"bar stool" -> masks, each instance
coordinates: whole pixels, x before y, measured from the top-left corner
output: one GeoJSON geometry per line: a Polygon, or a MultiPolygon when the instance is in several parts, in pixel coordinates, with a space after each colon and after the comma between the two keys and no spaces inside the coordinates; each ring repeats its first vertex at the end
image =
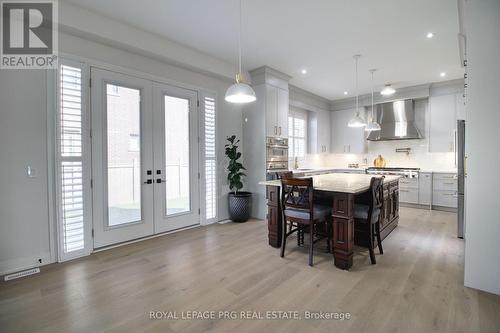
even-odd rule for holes
{"type": "MultiPolygon", "coordinates": [[[[327,219],[331,214],[331,207],[313,204],[313,182],[312,178],[304,178],[300,179],[294,178],[289,179],[282,179],[282,199],[281,197],[282,209],[283,230],[282,239],[281,252],[280,256],[284,257],[287,237],[298,230],[298,243],[300,246],[301,236],[303,240],[303,227],[309,227],[310,242],[309,247],[309,265],[313,267],[313,249],[314,243],[326,237],[322,237],[315,240],[313,236],[320,236],[315,227],[321,223],[327,223],[327,219]],[[286,231],[288,222],[292,227],[288,232],[286,231]]],[[[327,231],[326,236],[328,239],[328,252],[330,252],[331,237],[331,233],[327,231]]],[[[329,229],[325,225],[325,230],[329,229]]]]}
{"type": "Polygon", "coordinates": [[[376,237],[380,254],[383,254],[382,242],[380,235],[380,220],[383,202],[383,178],[376,177],[372,177],[370,183],[370,189],[368,192],[368,204],[364,203],[354,203],[354,216],[356,232],[360,232],[366,234],[368,238],[368,245],[371,263],[376,265],[376,260],[374,250],[374,238],[376,237]]]}

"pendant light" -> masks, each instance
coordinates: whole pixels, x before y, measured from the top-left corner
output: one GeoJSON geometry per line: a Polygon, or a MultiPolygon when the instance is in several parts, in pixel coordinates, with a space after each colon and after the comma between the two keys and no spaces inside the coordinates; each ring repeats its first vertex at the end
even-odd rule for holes
{"type": "Polygon", "coordinates": [[[371,120],[367,125],[364,130],[368,132],[375,131],[380,131],[381,129],[380,125],[376,122],[375,118],[374,105],[374,92],[373,81],[374,73],[377,69],[372,69],[370,70],[371,76],[371,120]]]}
{"type": "Polygon", "coordinates": [[[384,88],[380,93],[381,95],[385,96],[389,96],[395,93],[397,91],[393,88],[392,88],[390,84],[386,84],[384,88]]]}
{"type": "Polygon", "coordinates": [[[225,101],[232,103],[247,103],[252,102],[256,100],[256,96],[254,91],[250,85],[244,83],[243,79],[241,59],[242,59],[241,52],[241,0],[239,0],[239,19],[238,42],[238,54],[239,70],[236,76],[236,83],[230,86],[227,90],[225,96],[225,101]]]}
{"type": "Polygon", "coordinates": [[[358,80],[358,59],[359,59],[361,55],[354,55],[355,63],[355,71],[356,79],[355,77],[356,87],[356,113],[354,117],[350,119],[348,123],[348,127],[350,127],[357,128],[366,126],[366,123],[364,119],[360,116],[359,111],[359,101],[358,80]]]}

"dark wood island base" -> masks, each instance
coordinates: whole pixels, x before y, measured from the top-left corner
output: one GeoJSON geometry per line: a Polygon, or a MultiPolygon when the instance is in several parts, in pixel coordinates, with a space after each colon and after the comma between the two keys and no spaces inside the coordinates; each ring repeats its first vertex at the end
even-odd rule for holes
{"type": "MultiPolygon", "coordinates": [[[[356,228],[353,213],[354,200],[363,193],[356,194],[340,192],[329,192],[329,199],[333,206],[332,215],[333,229],[332,246],[335,266],[342,269],[348,269],[352,267],[354,254],[353,249],[355,244],[366,246],[369,242],[366,234],[360,232],[356,232],[356,228]]],[[[266,195],[268,211],[267,215],[268,229],[268,241],[270,246],[277,248],[281,247],[282,223],[282,216],[280,204],[280,186],[266,185],[266,195]]],[[[398,179],[384,182],[384,199],[383,210],[381,218],[381,239],[387,237],[398,224],[399,218],[399,194],[398,179]]],[[[374,248],[378,244],[374,242],[374,248]]]]}

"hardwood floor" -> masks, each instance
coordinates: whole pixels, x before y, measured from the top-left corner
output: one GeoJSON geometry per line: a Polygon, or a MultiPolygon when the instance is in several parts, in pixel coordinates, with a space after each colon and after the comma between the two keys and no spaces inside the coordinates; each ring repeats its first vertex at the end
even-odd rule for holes
{"type": "Polygon", "coordinates": [[[44,268],[39,275],[0,284],[0,332],[199,332],[206,331],[229,332],[388,332],[500,332],[500,297],[463,287],[463,242],[455,237],[455,213],[420,210],[401,207],[399,227],[384,241],[384,255],[377,255],[377,265],[370,265],[368,250],[357,248],[353,268],[348,272],[334,268],[332,256],[317,249],[312,269],[307,263],[307,248],[297,248],[294,240],[290,238],[284,258],[279,258],[279,250],[267,245],[267,225],[262,221],[252,221],[241,224],[231,223],[193,229],[97,253],[85,258],[44,268]],[[176,311],[179,318],[182,311],[261,311],[296,311],[303,317],[304,311],[347,312],[352,316],[349,320],[172,320],[150,319],[150,311],[176,311]]]}

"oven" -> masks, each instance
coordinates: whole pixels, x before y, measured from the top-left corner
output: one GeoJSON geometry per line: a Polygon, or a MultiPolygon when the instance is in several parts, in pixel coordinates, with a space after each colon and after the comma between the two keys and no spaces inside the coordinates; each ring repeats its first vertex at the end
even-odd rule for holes
{"type": "Polygon", "coordinates": [[[288,170],[288,139],[286,138],[267,137],[266,142],[266,170],[271,171],[284,171],[288,170]]]}

